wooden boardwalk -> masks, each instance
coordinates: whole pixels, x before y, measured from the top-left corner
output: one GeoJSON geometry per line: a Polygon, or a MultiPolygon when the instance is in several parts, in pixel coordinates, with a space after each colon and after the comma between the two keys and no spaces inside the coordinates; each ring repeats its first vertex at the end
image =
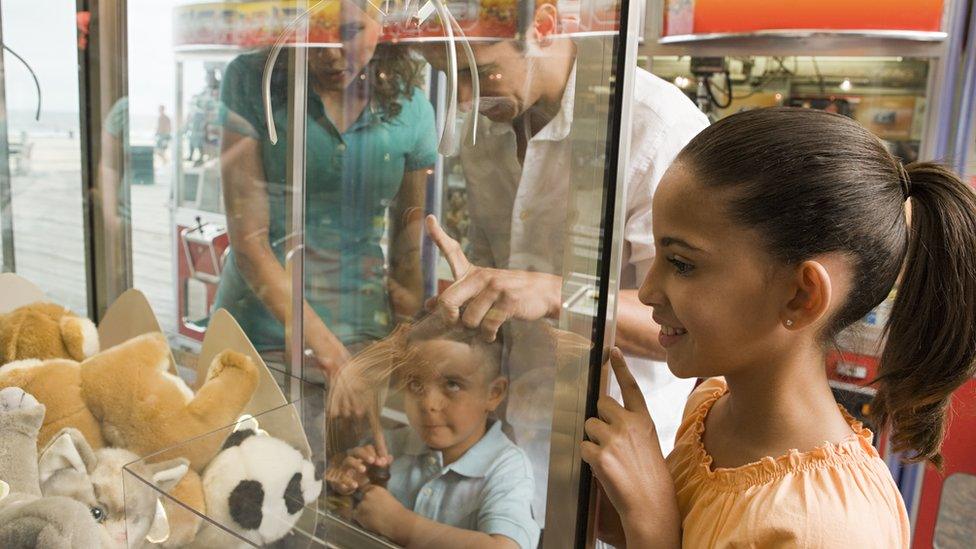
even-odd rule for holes
{"type": "MultiPolygon", "coordinates": [[[[0,216],[13,214],[16,272],[40,286],[53,301],[61,303],[81,314],[87,313],[87,297],[81,180],[80,145],[77,137],[32,137],[34,145],[29,169],[23,174],[12,174],[12,204],[0,211],[0,216]]],[[[133,284],[146,294],[164,330],[171,333],[176,331],[176,313],[173,246],[173,229],[170,216],[172,165],[156,166],[155,185],[133,185],[131,191],[133,255],[133,284]]]]}

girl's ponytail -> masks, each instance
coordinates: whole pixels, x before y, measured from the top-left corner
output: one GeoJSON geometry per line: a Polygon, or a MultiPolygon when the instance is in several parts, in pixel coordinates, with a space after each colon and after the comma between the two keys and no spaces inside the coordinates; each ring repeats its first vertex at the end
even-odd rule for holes
{"type": "Polygon", "coordinates": [[[929,461],[939,469],[942,465],[940,447],[945,434],[948,410],[953,392],[976,373],[976,207],[976,194],[948,169],[933,163],[913,163],[902,172],[903,186],[910,205],[908,246],[903,273],[890,319],[886,328],[887,342],[882,353],[878,391],[871,408],[878,426],[891,425],[891,441],[895,451],[911,451],[909,461],[929,461]]]}

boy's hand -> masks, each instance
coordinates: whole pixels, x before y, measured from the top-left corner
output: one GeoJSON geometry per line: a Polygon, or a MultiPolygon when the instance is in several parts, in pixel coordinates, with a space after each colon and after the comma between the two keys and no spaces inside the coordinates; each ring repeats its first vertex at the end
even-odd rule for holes
{"type": "Polygon", "coordinates": [[[392,456],[379,454],[373,445],[360,446],[345,453],[346,455],[339,464],[328,469],[325,476],[327,482],[332,489],[342,495],[348,495],[369,484],[369,478],[367,472],[370,466],[383,467],[389,467],[393,460],[392,456]]]}
{"type": "Polygon", "coordinates": [[[378,486],[367,486],[363,492],[363,498],[354,510],[353,519],[366,529],[383,536],[404,547],[409,544],[409,533],[412,529],[413,513],[407,509],[386,489],[378,486]]]}

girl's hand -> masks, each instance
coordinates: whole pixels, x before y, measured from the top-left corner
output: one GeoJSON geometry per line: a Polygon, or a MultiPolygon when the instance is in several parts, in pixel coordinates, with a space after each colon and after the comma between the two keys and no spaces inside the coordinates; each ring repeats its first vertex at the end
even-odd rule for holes
{"type": "Polygon", "coordinates": [[[680,522],[672,480],[659,445],[656,430],[639,387],[629,370],[619,349],[615,348],[611,351],[610,362],[621,389],[624,407],[607,395],[601,396],[598,405],[599,418],[589,418],[585,424],[585,431],[590,440],[581,442],[581,457],[592,469],[613,506],[619,513],[628,544],[641,547],[680,545],[680,522]]]}
{"type": "Polygon", "coordinates": [[[392,277],[388,277],[387,282],[387,286],[391,307],[393,311],[395,319],[399,322],[410,322],[423,307],[422,298],[417,293],[406,287],[392,277]]]}
{"type": "Polygon", "coordinates": [[[410,537],[409,533],[412,529],[412,523],[415,515],[407,509],[386,489],[378,486],[367,486],[364,490],[363,497],[359,504],[355,507],[353,516],[355,521],[368,530],[381,535],[403,546],[409,545],[410,537]]]}
{"type": "Polygon", "coordinates": [[[376,404],[376,395],[372,387],[369,387],[367,382],[359,377],[353,369],[343,369],[332,378],[332,386],[330,394],[328,414],[329,418],[362,418],[369,412],[370,406],[376,404]]]}
{"type": "Polygon", "coordinates": [[[349,352],[342,343],[325,325],[316,315],[311,323],[307,317],[305,321],[306,326],[304,336],[307,352],[314,361],[315,365],[323,371],[329,378],[333,378],[351,357],[349,352]]]}

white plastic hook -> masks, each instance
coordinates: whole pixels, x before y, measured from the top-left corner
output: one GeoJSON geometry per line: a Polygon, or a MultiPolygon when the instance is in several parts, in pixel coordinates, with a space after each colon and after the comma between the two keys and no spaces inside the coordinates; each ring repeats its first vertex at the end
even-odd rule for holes
{"type": "Polygon", "coordinates": [[[461,35],[462,43],[465,51],[472,80],[472,96],[473,102],[472,107],[467,116],[472,126],[472,145],[476,144],[478,118],[480,107],[480,78],[478,71],[475,57],[469,41],[454,16],[449,13],[452,24],[457,32],[461,35]]]}
{"type": "MultiPolygon", "coordinates": [[[[457,113],[458,74],[455,29],[460,34],[470,70],[472,79],[472,85],[473,107],[468,116],[473,117],[472,132],[472,142],[474,142],[477,130],[477,115],[480,104],[480,85],[475,58],[469,42],[459,24],[441,0],[432,0],[433,4],[444,27],[447,38],[446,44],[448,61],[447,72],[447,85],[449,92],[448,107],[438,149],[441,154],[452,154],[457,148],[454,123],[457,113]]],[[[421,8],[422,12],[427,4],[421,8]]]]}
{"type": "Polygon", "coordinates": [[[271,50],[265,65],[262,80],[262,94],[265,118],[269,139],[272,144],[277,144],[278,138],[273,118],[271,100],[271,80],[274,65],[287,37],[296,27],[304,19],[327,3],[336,0],[319,0],[287,25],[285,29],[280,33],[271,50]]]}
{"type": "Polygon", "coordinates": [[[433,0],[435,8],[445,30],[447,37],[446,50],[448,63],[446,72],[448,93],[447,111],[438,150],[442,154],[447,155],[456,150],[455,144],[454,123],[457,113],[457,94],[458,90],[457,79],[457,57],[455,47],[454,30],[450,14],[441,0],[433,0]]]}
{"type": "Polygon", "coordinates": [[[8,52],[19,61],[21,62],[28,71],[34,82],[37,94],[37,103],[35,116],[35,120],[39,121],[40,119],[42,102],[42,96],[40,82],[35,72],[29,63],[22,57],[12,49],[5,44],[2,44],[2,49],[8,52]]]}

